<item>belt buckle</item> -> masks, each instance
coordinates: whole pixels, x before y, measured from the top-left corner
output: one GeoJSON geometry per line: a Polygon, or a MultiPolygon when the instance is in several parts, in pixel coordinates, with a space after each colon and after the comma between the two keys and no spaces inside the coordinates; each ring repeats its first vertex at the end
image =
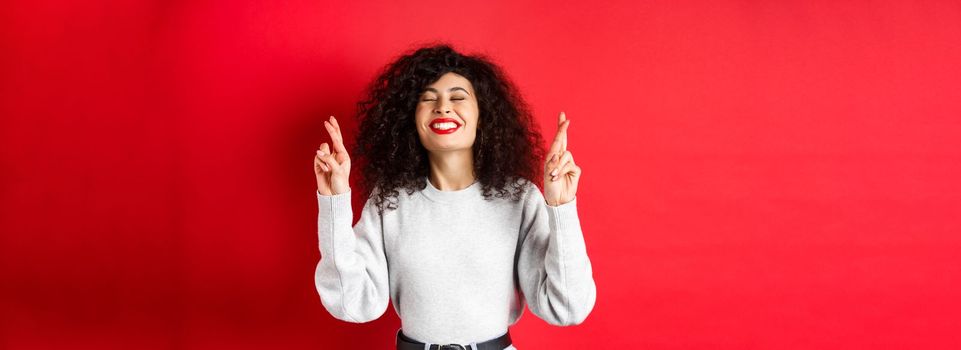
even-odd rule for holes
{"type": "Polygon", "coordinates": [[[467,349],[463,346],[459,344],[447,344],[445,345],[439,345],[438,350],[465,350],[467,349]]]}

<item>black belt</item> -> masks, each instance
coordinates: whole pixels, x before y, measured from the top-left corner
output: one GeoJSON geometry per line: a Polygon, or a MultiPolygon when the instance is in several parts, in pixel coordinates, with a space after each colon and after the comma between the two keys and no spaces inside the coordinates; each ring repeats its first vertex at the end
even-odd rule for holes
{"type": "MultiPolygon", "coordinates": [[[[512,344],[509,331],[502,336],[479,343],[476,343],[476,350],[502,350],[512,344]]],[[[401,329],[397,331],[397,350],[425,350],[425,343],[417,341],[404,335],[401,329]]],[[[452,344],[440,345],[442,344],[431,344],[428,350],[472,350],[470,345],[452,344]]]]}

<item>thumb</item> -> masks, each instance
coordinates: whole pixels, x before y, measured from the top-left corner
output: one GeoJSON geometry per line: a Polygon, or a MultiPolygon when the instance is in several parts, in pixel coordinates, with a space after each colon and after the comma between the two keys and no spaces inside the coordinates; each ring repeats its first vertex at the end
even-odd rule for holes
{"type": "Polygon", "coordinates": [[[339,172],[342,166],[335,160],[333,155],[322,152],[319,155],[320,160],[330,168],[334,172],[339,172]]]}

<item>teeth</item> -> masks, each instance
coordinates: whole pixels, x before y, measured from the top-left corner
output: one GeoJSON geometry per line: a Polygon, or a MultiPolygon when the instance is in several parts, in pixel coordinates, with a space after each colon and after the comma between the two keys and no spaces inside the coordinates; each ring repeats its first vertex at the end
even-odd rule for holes
{"type": "Polygon", "coordinates": [[[446,130],[454,128],[458,127],[457,126],[457,124],[453,122],[443,122],[439,123],[435,123],[431,125],[431,127],[437,129],[442,130],[446,130]]]}

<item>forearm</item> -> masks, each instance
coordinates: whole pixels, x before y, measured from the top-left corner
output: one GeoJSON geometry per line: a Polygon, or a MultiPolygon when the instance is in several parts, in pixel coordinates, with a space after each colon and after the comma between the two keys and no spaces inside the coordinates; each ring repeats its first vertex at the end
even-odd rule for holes
{"type": "MultiPolygon", "coordinates": [[[[528,302],[532,311],[547,322],[556,325],[574,325],[584,321],[593,308],[596,298],[596,288],[592,273],[592,266],[587,254],[585,243],[576,209],[576,200],[555,207],[547,206],[547,234],[543,243],[546,249],[538,254],[534,248],[533,253],[544,257],[524,259],[520,268],[535,272],[527,275],[527,282],[529,298],[528,302]]],[[[531,242],[533,248],[539,244],[536,236],[531,242]]]]}
{"type": "Polygon", "coordinates": [[[337,195],[329,196],[318,194],[319,211],[318,218],[318,234],[321,257],[315,272],[315,284],[325,308],[336,318],[350,322],[365,322],[378,318],[386,310],[389,290],[386,261],[381,248],[379,231],[369,218],[362,218],[356,227],[351,228],[352,214],[349,192],[337,195]]]}

